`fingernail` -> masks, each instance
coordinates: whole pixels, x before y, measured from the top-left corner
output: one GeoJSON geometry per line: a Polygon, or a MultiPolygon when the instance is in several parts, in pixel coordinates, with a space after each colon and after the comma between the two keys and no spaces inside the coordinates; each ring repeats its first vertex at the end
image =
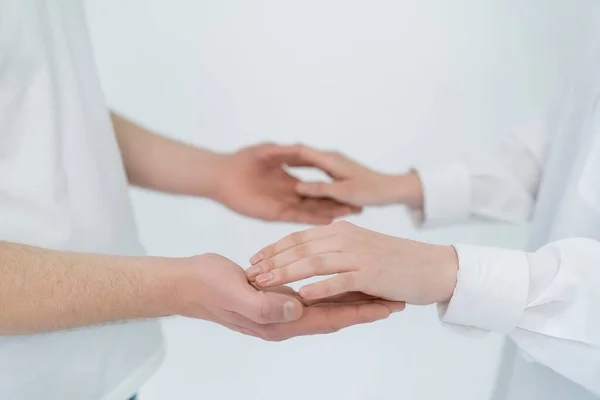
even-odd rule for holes
{"type": "Polygon", "coordinates": [[[269,273],[262,274],[256,277],[256,281],[261,284],[266,284],[270,282],[275,278],[274,274],[269,272],[269,273]]]}
{"type": "Polygon", "coordinates": [[[250,262],[253,265],[259,262],[264,258],[263,254],[259,252],[260,253],[258,253],[251,257],[250,262]]]}
{"type": "Polygon", "coordinates": [[[246,274],[247,276],[252,278],[260,274],[261,270],[260,271],[260,267],[256,266],[252,266],[254,267],[251,267],[246,270],[246,274]]]}
{"type": "Polygon", "coordinates": [[[295,303],[292,301],[286,301],[283,306],[284,316],[284,320],[287,321],[293,321],[295,318],[295,303]]]}

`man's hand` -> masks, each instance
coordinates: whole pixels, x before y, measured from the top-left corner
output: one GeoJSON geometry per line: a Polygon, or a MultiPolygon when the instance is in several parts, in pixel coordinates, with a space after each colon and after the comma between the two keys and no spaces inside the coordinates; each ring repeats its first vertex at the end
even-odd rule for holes
{"type": "Polygon", "coordinates": [[[224,156],[215,166],[214,172],[216,180],[212,197],[233,210],[245,215],[269,221],[285,221],[312,224],[328,224],[334,219],[361,211],[359,207],[346,205],[331,199],[320,198],[316,196],[306,197],[296,192],[296,188],[300,181],[284,170],[285,165],[296,165],[301,161],[298,146],[281,146],[270,144],[265,144],[243,149],[231,155],[224,156]]]}
{"type": "Polygon", "coordinates": [[[432,245],[384,235],[355,226],[347,222],[340,222],[328,226],[295,233],[265,248],[251,259],[253,266],[246,271],[247,277],[261,287],[265,288],[305,279],[309,277],[338,274],[329,279],[302,287],[299,292],[302,298],[312,300],[356,291],[392,301],[404,301],[409,304],[423,305],[448,301],[452,296],[456,283],[458,267],[457,256],[453,247],[432,245]]]}
{"type": "Polygon", "coordinates": [[[185,316],[213,321],[236,331],[271,341],[278,341],[297,336],[330,333],[357,324],[368,323],[387,318],[393,312],[403,310],[403,303],[377,301],[365,296],[354,294],[346,297],[329,299],[306,308],[293,290],[285,287],[278,287],[266,292],[257,290],[247,280],[242,268],[220,255],[209,254],[181,260],[178,270],[179,277],[173,313],[185,316]]]}

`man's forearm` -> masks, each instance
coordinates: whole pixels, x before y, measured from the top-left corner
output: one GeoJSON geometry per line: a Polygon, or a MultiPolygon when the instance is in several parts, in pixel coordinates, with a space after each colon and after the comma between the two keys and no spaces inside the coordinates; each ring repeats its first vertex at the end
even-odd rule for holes
{"type": "Polygon", "coordinates": [[[28,334],[62,330],[114,321],[165,316],[171,314],[171,301],[175,296],[174,273],[176,269],[168,268],[170,260],[161,258],[108,256],[53,251],[19,244],[0,242],[0,335],[28,334]]]}
{"type": "Polygon", "coordinates": [[[171,193],[211,197],[214,191],[215,181],[218,177],[215,171],[222,163],[226,156],[175,141],[158,135],[112,112],[111,116],[126,170],[129,182],[134,185],[171,193]]]}

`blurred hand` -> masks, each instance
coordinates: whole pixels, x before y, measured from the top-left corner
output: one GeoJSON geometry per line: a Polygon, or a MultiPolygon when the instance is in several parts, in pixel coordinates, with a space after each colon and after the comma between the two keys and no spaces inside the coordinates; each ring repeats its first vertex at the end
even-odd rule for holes
{"type": "Polygon", "coordinates": [[[299,163],[299,146],[281,146],[270,144],[266,144],[243,149],[231,155],[223,157],[215,172],[218,182],[215,186],[215,199],[235,211],[248,216],[270,221],[285,221],[312,224],[329,224],[333,219],[360,212],[360,208],[329,199],[317,198],[313,196],[308,198],[295,191],[299,180],[287,173],[284,169],[284,165],[293,165],[299,163]]]}
{"type": "Polygon", "coordinates": [[[340,222],[328,226],[295,233],[263,249],[250,260],[253,266],[246,271],[247,277],[259,286],[264,288],[305,279],[310,277],[337,274],[329,279],[302,287],[299,292],[302,298],[312,300],[357,291],[391,301],[404,301],[410,304],[423,305],[448,301],[451,297],[455,288],[458,265],[457,256],[453,247],[432,245],[388,236],[364,229],[346,222],[340,222]]]}
{"type": "Polygon", "coordinates": [[[214,254],[208,254],[180,260],[180,266],[177,272],[181,278],[177,280],[174,313],[179,315],[212,321],[239,332],[272,341],[278,341],[297,336],[330,333],[357,324],[368,323],[387,318],[392,312],[404,309],[404,303],[385,302],[356,294],[311,303],[311,307],[306,307],[293,290],[286,287],[275,288],[268,291],[259,291],[248,282],[242,268],[225,258],[214,254]]]}
{"type": "Polygon", "coordinates": [[[307,197],[318,198],[329,198],[343,203],[352,204],[356,206],[379,205],[384,205],[396,203],[403,203],[413,208],[422,208],[422,189],[419,177],[415,172],[402,175],[388,175],[376,172],[360,164],[337,152],[328,152],[316,150],[305,146],[296,146],[299,157],[298,165],[315,167],[321,169],[333,178],[333,182],[302,182],[297,184],[296,189],[299,194],[307,197]]]}

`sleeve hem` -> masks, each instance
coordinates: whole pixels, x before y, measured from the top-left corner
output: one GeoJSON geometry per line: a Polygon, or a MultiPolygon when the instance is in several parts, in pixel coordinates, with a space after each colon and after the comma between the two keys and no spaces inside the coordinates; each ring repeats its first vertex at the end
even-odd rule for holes
{"type": "Polygon", "coordinates": [[[465,326],[504,333],[509,333],[517,326],[525,310],[529,291],[529,267],[526,252],[465,245],[455,246],[459,257],[459,269],[457,283],[453,296],[445,309],[441,305],[441,321],[448,324],[465,326]]]}
{"type": "Polygon", "coordinates": [[[426,228],[444,225],[466,220],[470,217],[472,205],[471,200],[471,180],[470,173],[466,164],[458,161],[432,167],[417,168],[413,169],[419,176],[423,185],[424,206],[422,211],[415,211],[411,212],[412,221],[416,226],[426,228]]]}

